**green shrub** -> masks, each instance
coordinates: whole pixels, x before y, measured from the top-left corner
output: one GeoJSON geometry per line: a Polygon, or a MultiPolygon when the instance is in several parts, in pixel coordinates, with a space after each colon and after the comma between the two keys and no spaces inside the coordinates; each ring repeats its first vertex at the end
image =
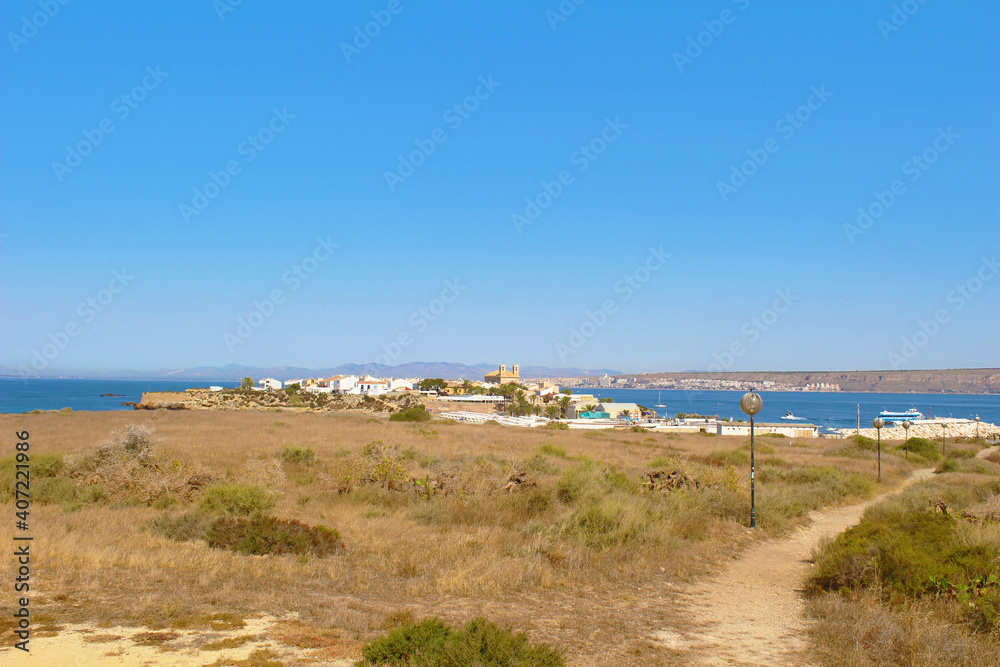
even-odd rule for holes
{"type": "Polygon", "coordinates": [[[431,415],[422,405],[409,407],[390,415],[389,421],[398,422],[423,422],[431,420],[431,415]]]}
{"type": "Polygon", "coordinates": [[[873,452],[877,451],[878,445],[878,440],[859,435],[855,435],[850,438],[856,448],[863,451],[869,451],[873,452]]]}
{"type": "Polygon", "coordinates": [[[991,576],[1000,576],[1000,564],[991,544],[973,542],[959,534],[956,521],[950,515],[927,508],[928,499],[956,510],[979,497],[977,490],[966,485],[939,485],[909,490],[904,497],[886,501],[868,510],[860,523],[842,534],[822,549],[816,559],[816,570],[809,583],[810,590],[868,590],[879,592],[888,600],[898,596],[939,595],[943,592],[968,590],[970,586],[991,576]]]}
{"type": "Polygon", "coordinates": [[[913,437],[905,441],[899,448],[918,455],[930,460],[937,460],[941,458],[940,449],[940,444],[934,441],[923,438],[913,437]]]}
{"type": "Polygon", "coordinates": [[[958,470],[958,462],[954,459],[950,458],[945,460],[935,469],[935,473],[943,473],[954,472],[958,470]]]}
{"type": "Polygon", "coordinates": [[[539,449],[540,453],[554,456],[562,458],[566,458],[567,454],[565,447],[558,446],[548,443],[544,443],[539,449]]]}
{"type": "Polygon", "coordinates": [[[758,437],[761,437],[780,439],[787,437],[783,434],[775,432],[771,432],[767,433],[763,433],[758,437]]]}
{"type": "Polygon", "coordinates": [[[260,515],[247,518],[240,517],[230,518],[224,517],[216,519],[209,528],[205,537],[208,546],[218,549],[224,549],[248,555],[280,555],[289,554],[325,556],[336,552],[343,546],[338,531],[321,525],[309,526],[298,521],[288,521],[260,515]]]}
{"type": "Polygon", "coordinates": [[[947,458],[952,459],[967,459],[974,458],[975,454],[967,450],[959,449],[952,449],[947,452],[947,458]]]}
{"type": "Polygon", "coordinates": [[[291,465],[300,465],[308,467],[315,465],[317,460],[314,450],[310,447],[300,447],[292,445],[285,445],[281,451],[279,456],[283,463],[291,465]]]}
{"type": "Polygon", "coordinates": [[[750,457],[748,451],[740,450],[718,450],[714,451],[708,456],[707,461],[709,464],[722,467],[727,465],[742,466],[750,464],[750,457]]]}
{"type": "Polygon", "coordinates": [[[152,520],[149,524],[150,529],[155,533],[175,541],[197,541],[204,540],[213,521],[212,517],[204,514],[184,514],[174,518],[167,516],[162,516],[152,520]]]}
{"type": "MultiPolygon", "coordinates": [[[[66,467],[61,454],[30,454],[28,466],[31,502],[38,504],[60,504],[65,507],[74,509],[84,502],[93,502],[102,497],[99,488],[84,488],[79,486],[71,479],[61,476],[66,467]]],[[[0,458],[0,502],[13,503],[16,498],[17,462],[15,457],[0,458]]]]}
{"type": "Polygon", "coordinates": [[[207,488],[202,495],[199,506],[202,511],[213,514],[227,516],[246,516],[256,514],[264,514],[271,510],[276,503],[276,497],[264,488],[260,486],[245,484],[215,484],[207,488]]]}
{"type": "MultiPolygon", "coordinates": [[[[560,430],[567,430],[570,428],[568,423],[562,422],[550,421],[542,428],[546,428],[560,430]]],[[[491,419],[490,421],[486,422],[488,424],[497,424],[499,423],[491,419]]]]}
{"type": "Polygon", "coordinates": [[[415,623],[410,623],[396,629],[366,645],[363,650],[364,660],[356,664],[361,666],[440,667],[563,667],[565,663],[561,653],[545,645],[532,645],[525,634],[502,628],[480,618],[472,620],[459,630],[455,630],[435,617],[415,623]]]}

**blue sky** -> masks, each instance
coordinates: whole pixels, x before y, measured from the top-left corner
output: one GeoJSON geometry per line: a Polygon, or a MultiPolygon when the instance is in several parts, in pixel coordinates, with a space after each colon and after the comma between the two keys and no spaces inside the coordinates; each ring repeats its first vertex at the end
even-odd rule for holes
{"type": "Polygon", "coordinates": [[[13,0],[0,10],[3,31],[0,157],[0,306],[4,310],[0,364],[51,373],[229,364],[327,366],[350,362],[446,361],[617,368],[626,371],[997,367],[1000,353],[996,219],[1000,208],[1000,94],[998,88],[1000,6],[987,2],[766,3],[754,1],[581,3],[547,1],[461,4],[420,0],[330,3],[97,3],[13,0]],[[875,215],[858,224],[859,207],[875,215]]]}

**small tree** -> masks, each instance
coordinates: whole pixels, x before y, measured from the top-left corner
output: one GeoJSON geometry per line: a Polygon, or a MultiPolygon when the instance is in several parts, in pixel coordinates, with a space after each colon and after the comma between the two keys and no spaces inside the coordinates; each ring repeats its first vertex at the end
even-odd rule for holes
{"type": "Polygon", "coordinates": [[[422,391],[443,391],[447,386],[447,382],[442,378],[424,378],[418,384],[418,388],[422,391]]]}
{"type": "Polygon", "coordinates": [[[560,414],[560,408],[558,405],[552,404],[545,407],[545,415],[551,419],[557,419],[560,414]]]}
{"type": "Polygon", "coordinates": [[[254,379],[248,376],[241,379],[240,389],[243,391],[248,391],[252,389],[254,385],[254,379]]]}
{"type": "Polygon", "coordinates": [[[292,395],[298,393],[302,386],[298,383],[294,383],[284,388],[285,394],[292,395]]]}

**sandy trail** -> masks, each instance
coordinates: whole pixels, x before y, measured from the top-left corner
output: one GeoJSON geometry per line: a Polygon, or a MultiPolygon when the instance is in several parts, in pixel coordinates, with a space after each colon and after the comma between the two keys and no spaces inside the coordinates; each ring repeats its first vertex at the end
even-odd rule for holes
{"type": "Polygon", "coordinates": [[[905,480],[901,486],[860,504],[811,512],[810,524],[784,539],[767,541],[753,546],[739,559],[729,564],[724,571],[708,580],[697,581],[681,589],[679,598],[694,626],[694,630],[683,632],[667,629],[654,634],[653,639],[669,648],[690,652],[691,664],[714,665],[761,665],[772,667],[779,665],[808,665],[804,601],[799,591],[812,566],[808,561],[823,537],[832,537],[856,524],[869,506],[903,490],[912,483],[932,477],[934,469],[920,469],[905,480]]]}

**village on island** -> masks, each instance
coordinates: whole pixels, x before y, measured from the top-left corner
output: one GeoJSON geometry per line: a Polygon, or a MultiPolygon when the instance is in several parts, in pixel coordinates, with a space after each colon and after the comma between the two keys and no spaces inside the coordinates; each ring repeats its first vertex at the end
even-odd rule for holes
{"type": "MultiPolygon", "coordinates": [[[[323,411],[350,408],[393,412],[416,406],[427,413],[426,417],[478,424],[567,429],[630,429],[670,433],[702,433],[710,435],[750,436],[750,423],[742,418],[676,412],[668,415],[666,404],[644,405],[595,395],[587,389],[657,388],[637,385],[634,378],[602,377],[562,379],[523,379],[517,364],[484,374],[482,380],[430,378],[383,378],[354,374],[312,378],[244,378],[239,390],[225,390],[221,385],[175,393],[146,394],[137,408],[210,409],[261,409],[271,408],[323,411]]],[[[883,438],[904,440],[909,437],[939,437],[944,433],[957,437],[971,437],[981,432],[996,432],[994,425],[950,417],[924,418],[921,414],[904,429],[903,420],[889,421],[882,430],[883,438]]],[[[857,434],[876,437],[873,428],[861,428],[860,420],[855,428],[826,428],[803,420],[754,423],[756,433],[791,438],[849,437],[857,434]]],[[[717,380],[725,385],[715,387],[733,390],[788,391],[786,387],[770,381],[717,380]]],[[[817,384],[797,391],[840,391],[837,385],[817,384]]],[[[675,389],[690,388],[685,383],[669,380],[658,384],[675,389]]]]}

